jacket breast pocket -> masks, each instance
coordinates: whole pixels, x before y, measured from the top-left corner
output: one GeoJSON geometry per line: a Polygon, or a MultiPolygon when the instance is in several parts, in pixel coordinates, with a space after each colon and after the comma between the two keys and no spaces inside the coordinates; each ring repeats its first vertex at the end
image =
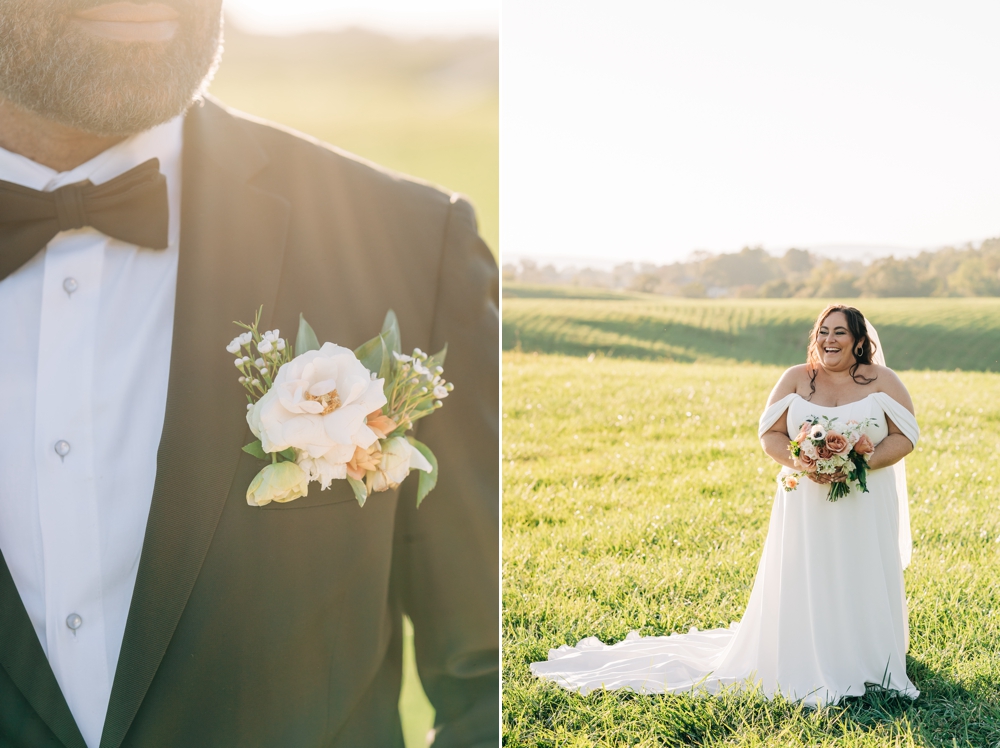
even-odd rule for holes
{"type": "Polygon", "coordinates": [[[306,496],[287,502],[272,502],[259,508],[266,510],[284,510],[305,509],[325,505],[357,501],[352,488],[346,480],[334,480],[328,489],[322,491],[319,483],[313,482],[309,484],[309,491],[306,496]]]}

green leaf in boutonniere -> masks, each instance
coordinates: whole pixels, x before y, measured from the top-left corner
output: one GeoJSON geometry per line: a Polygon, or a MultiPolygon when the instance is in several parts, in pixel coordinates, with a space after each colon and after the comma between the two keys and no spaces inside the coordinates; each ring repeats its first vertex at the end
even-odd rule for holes
{"type": "Polygon", "coordinates": [[[246,445],[242,449],[243,451],[259,459],[265,460],[269,459],[268,455],[264,452],[260,440],[255,441],[246,445]]]}
{"type": "Polygon", "coordinates": [[[295,345],[295,354],[300,355],[309,351],[317,350],[321,347],[314,331],[301,313],[300,315],[300,322],[295,345]]]}
{"type": "Polygon", "coordinates": [[[380,334],[360,346],[354,351],[356,356],[369,371],[375,372],[378,378],[388,380],[392,373],[393,354],[401,354],[401,335],[397,317],[391,308],[386,314],[380,334]]]}
{"type": "Polygon", "coordinates": [[[379,366],[377,375],[379,379],[388,380],[392,371],[392,355],[384,335],[380,335],[379,338],[382,342],[382,358],[379,366]]]}
{"type": "Polygon", "coordinates": [[[393,310],[389,309],[386,314],[381,333],[389,352],[398,354],[401,353],[401,334],[397,318],[393,310]]]}
{"type": "MultiPolygon", "coordinates": [[[[264,452],[260,439],[255,441],[242,447],[243,451],[261,460],[272,460],[274,455],[264,452]]],[[[289,448],[276,454],[285,461],[296,462],[296,456],[294,448],[289,448]]]]}
{"type": "Polygon", "coordinates": [[[347,479],[351,487],[360,506],[363,507],[368,495],[368,491],[364,481],[349,477],[347,479]]]}
{"type": "Polygon", "coordinates": [[[382,333],[381,334],[359,346],[354,352],[357,358],[369,371],[377,373],[377,378],[386,379],[391,370],[391,356],[382,333]]]}
{"type": "Polygon", "coordinates": [[[438,474],[438,463],[433,453],[428,446],[411,437],[407,437],[408,442],[425,457],[432,467],[432,470],[428,472],[421,470],[417,471],[419,475],[417,493],[417,505],[418,507],[430,491],[435,487],[438,474]]]}

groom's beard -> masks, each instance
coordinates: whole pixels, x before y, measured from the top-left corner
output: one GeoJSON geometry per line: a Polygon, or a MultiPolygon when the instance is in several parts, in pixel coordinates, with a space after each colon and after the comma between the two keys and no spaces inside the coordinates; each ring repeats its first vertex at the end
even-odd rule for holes
{"type": "Polygon", "coordinates": [[[17,106],[64,125],[90,133],[107,136],[126,136],[151,128],[185,111],[207,86],[221,56],[221,0],[158,0],[179,12],[177,33],[166,42],[125,42],[96,37],[71,22],[72,13],[106,4],[112,0],[0,0],[0,94],[17,106]]]}

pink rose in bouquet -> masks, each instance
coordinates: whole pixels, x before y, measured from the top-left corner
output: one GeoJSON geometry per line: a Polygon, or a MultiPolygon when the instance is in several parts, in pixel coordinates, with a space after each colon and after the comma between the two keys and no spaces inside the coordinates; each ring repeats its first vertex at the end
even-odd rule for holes
{"type": "Polygon", "coordinates": [[[854,451],[863,456],[870,455],[874,450],[874,446],[870,439],[866,434],[862,434],[854,446],[854,451]]]}
{"type": "Polygon", "coordinates": [[[828,431],[826,437],[826,447],[831,453],[836,454],[845,455],[850,452],[850,445],[847,439],[839,433],[832,431],[828,431]]]}
{"type": "Polygon", "coordinates": [[[807,473],[815,473],[817,469],[817,465],[816,460],[801,452],[795,462],[807,473]]]}

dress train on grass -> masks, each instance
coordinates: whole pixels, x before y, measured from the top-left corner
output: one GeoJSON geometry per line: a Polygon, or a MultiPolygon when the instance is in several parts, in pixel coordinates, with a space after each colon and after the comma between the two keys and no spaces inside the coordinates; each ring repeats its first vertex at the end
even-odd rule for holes
{"type": "MultiPolygon", "coordinates": [[[[731,684],[758,685],[769,698],[776,694],[814,706],[835,703],[847,696],[861,696],[869,685],[878,685],[915,699],[920,693],[906,676],[905,659],[909,637],[903,571],[910,558],[910,536],[904,468],[902,464],[868,472],[868,493],[861,493],[855,483],[849,495],[833,503],[826,499],[830,487],[803,480],[790,492],[777,485],[767,537],[748,605],[741,620],[727,628],[643,638],[634,631],[618,644],[606,645],[594,637],[550,651],[548,661],[530,664],[532,673],[584,694],[596,689],[629,689],[642,693],[673,693],[703,689],[712,694],[731,684]]],[[[912,414],[885,393],[873,393],[861,400],[838,407],[816,406],[793,393],[772,405],[760,418],[759,433],[765,433],[787,410],[786,431],[793,436],[809,415],[823,415],[844,420],[874,418],[871,439],[876,444],[888,435],[887,416],[915,445],[920,432],[912,414]]]]}

